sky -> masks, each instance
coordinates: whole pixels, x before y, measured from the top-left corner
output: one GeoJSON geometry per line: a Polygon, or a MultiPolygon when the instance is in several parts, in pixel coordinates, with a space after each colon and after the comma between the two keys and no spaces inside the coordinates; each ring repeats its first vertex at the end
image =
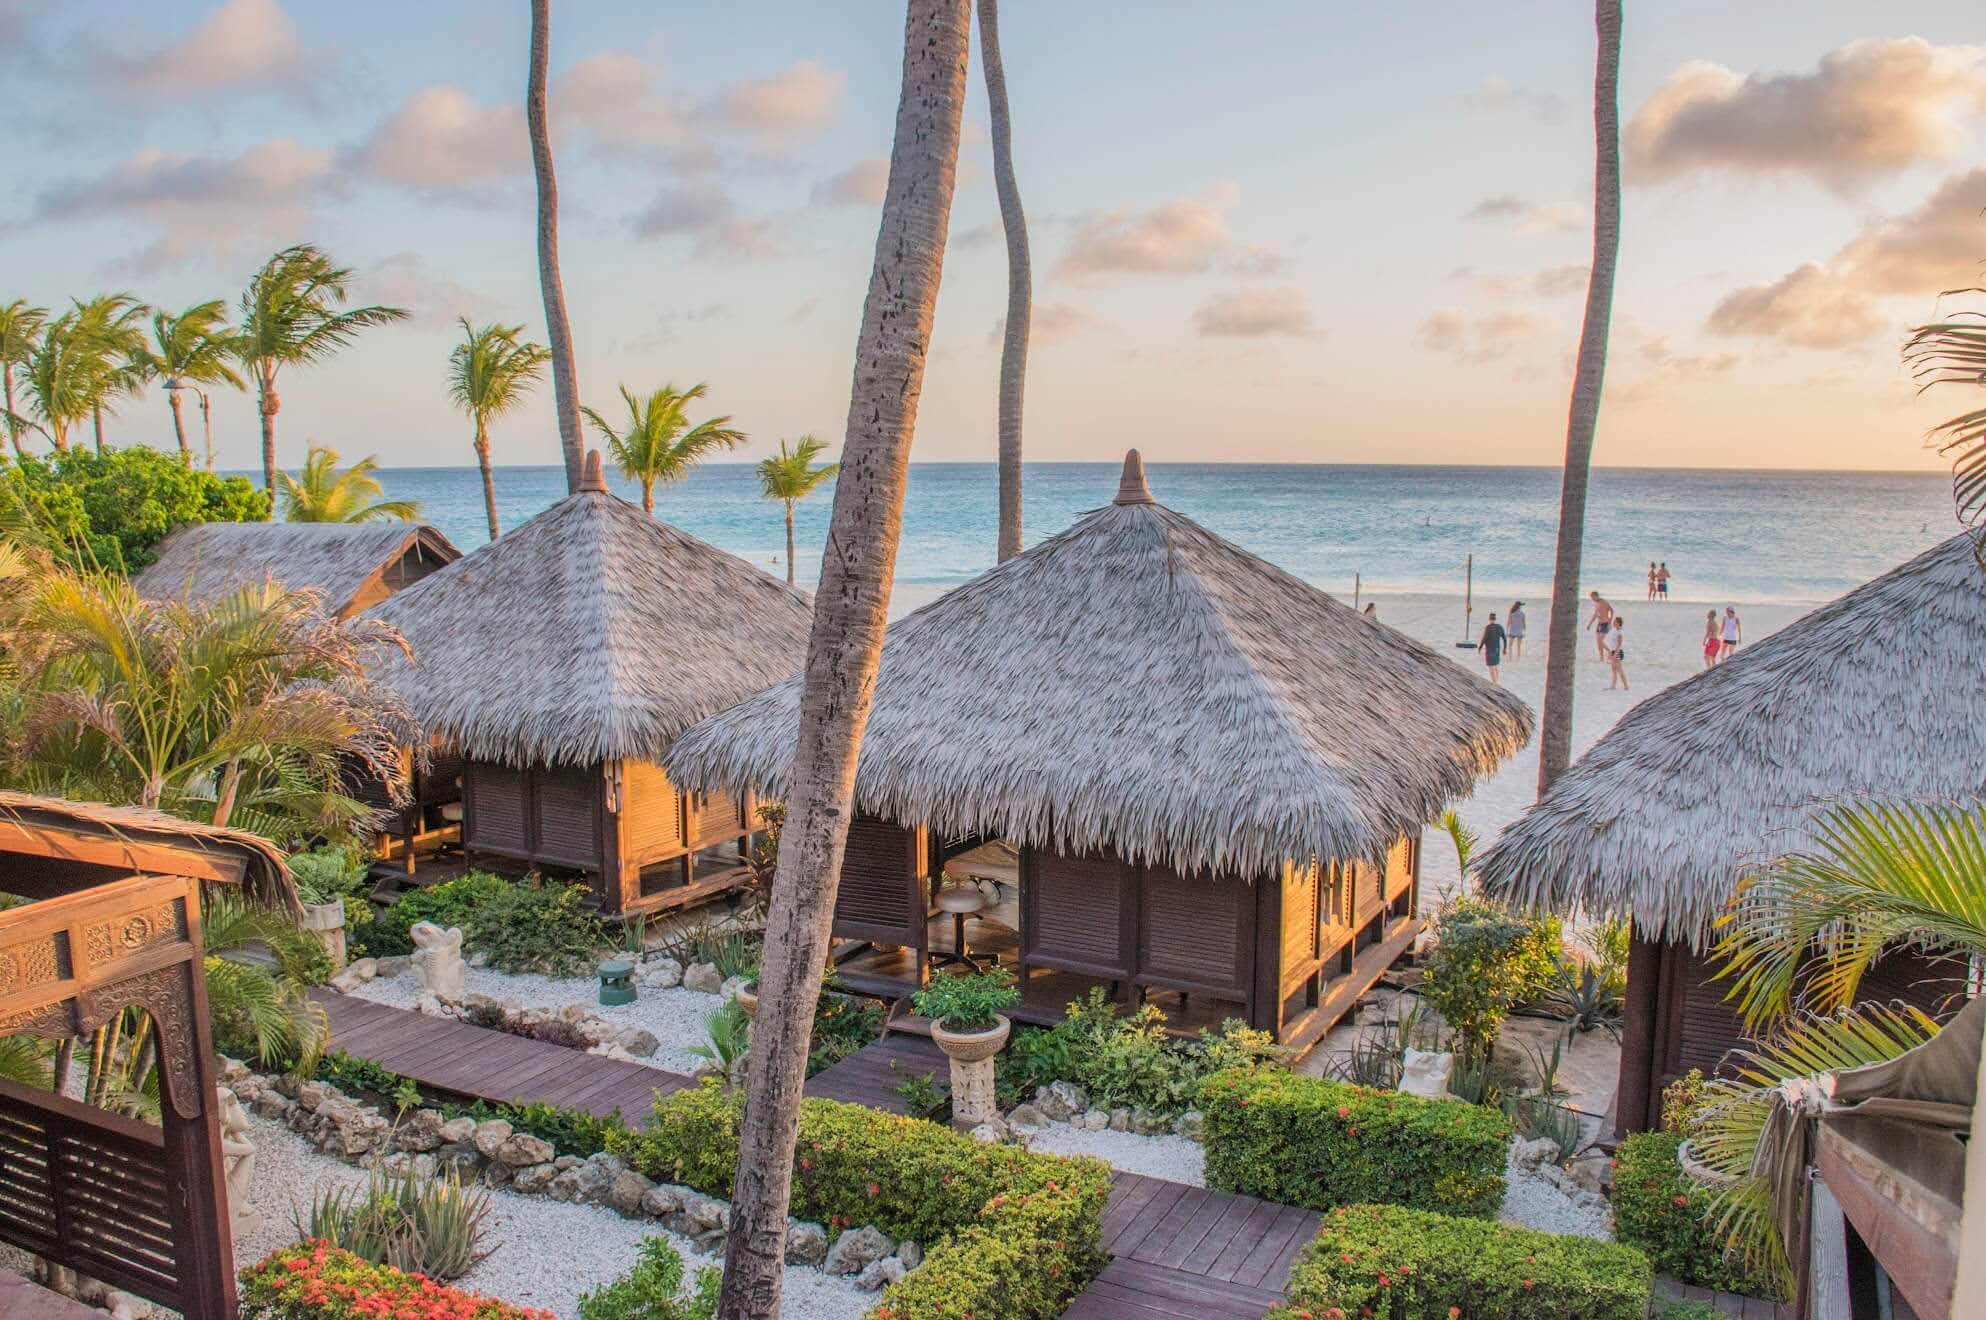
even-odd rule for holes
{"type": "MultiPolygon", "coordinates": [[[[1567,0],[1394,6],[1299,3],[1091,5],[1008,0],[1000,31],[1035,272],[1025,440],[1030,460],[1110,460],[1134,444],[1153,460],[1554,464],[1559,461],[1591,246],[1592,6],[1567,0]]],[[[281,461],[294,466],[307,439],[394,465],[471,463],[470,430],[444,389],[457,318],[518,323],[542,339],[531,176],[522,110],[529,26],[524,0],[65,0],[0,0],[0,74],[12,87],[0,215],[0,296],[48,305],[115,288],[171,309],[238,291],[276,247],[310,240],[359,273],[358,297],[407,307],[414,317],[282,382],[281,461]]],[[[1986,251],[1986,57],[1976,7],[1951,0],[1754,5],[1672,0],[1629,8],[1620,85],[1626,184],[1610,366],[1595,459],[1610,466],[1937,469],[1925,429],[1973,400],[1917,393],[1897,351],[1908,326],[1986,300],[1939,292],[1975,283],[1986,251]]],[[[562,206],[562,261],[583,401],[613,414],[618,390],[708,382],[708,403],[750,436],[746,460],[806,431],[839,446],[897,99],[903,10],[893,4],[559,2],[554,6],[551,109],[562,206]]],[[[1006,272],[976,49],[949,244],[914,458],[991,459],[1006,272]]],[[[549,386],[491,436],[497,463],[557,462],[549,386]]],[[[225,390],[213,400],[222,465],[251,468],[259,453],[253,401],[225,390]]],[[[164,395],[155,390],[108,424],[112,443],[171,443],[164,395]]]]}

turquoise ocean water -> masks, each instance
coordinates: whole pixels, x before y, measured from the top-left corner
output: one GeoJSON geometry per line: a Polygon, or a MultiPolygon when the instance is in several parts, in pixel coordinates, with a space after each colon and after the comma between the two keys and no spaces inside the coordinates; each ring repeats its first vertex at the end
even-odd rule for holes
{"type": "MultiPolygon", "coordinates": [[[[1152,465],[1147,472],[1155,497],[1219,534],[1332,592],[1350,595],[1356,573],[1367,591],[1460,593],[1465,557],[1473,553],[1479,596],[1542,595],[1550,579],[1559,489],[1557,469],[1354,465],[1152,465]]],[[[1603,469],[1592,477],[1585,556],[1587,585],[1631,599],[1639,595],[1649,559],[1667,561],[1679,600],[1806,601],[1827,599],[1885,570],[1955,531],[1948,480],[1936,474],[1818,473],[1603,469]]],[[[991,464],[912,464],[898,568],[899,583],[930,589],[963,583],[992,565],[995,541],[995,471],[991,464]]],[[[783,576],[783,530],[779,507],[762,500],[749,464],[707,465],[682,485],[657,492],[658,516],[783,576]]],[[[1025,474],[1026,538],[1030,545],[1067,527],[1083,512],[1108,502],[1116,489],[1116,464],[1030,464],[1025,474]]],[[[486,541],[480,483],[474,468],[394,468],[380,473],[390,495],[420,500],[424,515],[466,551],[486,541]]],[[[564,495],[561,468],[509,467],[495,473],[502,526],[512,528],[564,495]]],[[[811,587],[830,510],[831,485],[799,507],[800,581],[811,587]]]]}

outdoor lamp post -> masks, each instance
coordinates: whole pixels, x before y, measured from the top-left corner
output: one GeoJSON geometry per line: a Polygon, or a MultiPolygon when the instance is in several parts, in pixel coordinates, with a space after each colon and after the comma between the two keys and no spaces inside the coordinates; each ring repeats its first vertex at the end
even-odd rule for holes
{"type": "Polygon", "coordinates": [[[202,415],[204,440],[204,458],[206,471],[212,472],[214,467],[214,454],[212,440],[210,401],[208,393],[196,384],[182,380],[176,376],[169,376],[164,382],[164,389],[176,396],[182,389],[191,389],[199,398],[202,415]]]}

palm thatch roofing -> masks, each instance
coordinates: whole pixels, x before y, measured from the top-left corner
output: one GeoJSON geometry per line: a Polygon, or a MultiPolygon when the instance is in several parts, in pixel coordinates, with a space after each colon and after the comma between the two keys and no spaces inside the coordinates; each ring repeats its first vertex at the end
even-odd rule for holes
{"type": "Polygon", "coordinates": [[[653,517],[608,492],[591,453],[586,480],[578,491],[522,525],[381,603],[370,614],[400,630],[414,654],[388,656],[373,677],[398,694],[427,732],[448,738],[468,758],[517,765],[590,765],[625,759],[656,760],[683,728],[794,672],[804,661],[812,610],[810,597],[751,565],[653,517]]]}
{"type": "MultiPolygon", "coordinates": [[[[0,789],[0,818],[19,827],[24,835],[39,841],[38,854],[56,858],[67,856],[61,836],[82,834],[123,843],[129,851],[125,862],[133,872],[173,874],[171,864],[157,853],[160,848],[211,855],[241,867],[245,886],[259,901],[280,905],[300,914],[299,901],[282,852],[265,838],[240,830],[193,822],[145,808],[87,803],[0,789]]],[[[11,843],[0,851],[26,851],[11,843]]]]}
{"type": "MultiPolygon", "coordinates": [[[[1104,847],[1135,861],[1258,877],[1274,873],[1286,858],[1377,858],[1406,831],[1417,831],[1530,736],[1531,712],[1518,698],[1153,501],[1133,450],[1116,501],[889,627],[857,774],[857,808],[888,818],[1074,853],[1104,847]]],[[[802,680],[798,675],[687,731],[664,760],[672,777],[689,787],[783,791],[796,741],[802,680]]]]}
{"type": "Polygon", "coordinates": [[[1967,535],[1959,535],[1818,609],[1722,663],[1636,705],[1475,863],[1487,891],[1538,908],[1632,918],[1641,937],[1687,941],[1700,951],[1744,868],[1810,843],[1806,817],[1822,801],[1851,797],[1971,799],[1986,791],[1986,743],[1975,735],[1986,719],[1986,581],[1967,535]]]}
{"type": "Polygon", "coordinates": [[[358,524],[265,522],[261,523],[220,522],[182,527],[164,538],[158,549],[158,558],[134,580],[141,596],[156,599],[187,598],[195,602],[209,601],[239,587],[275,580],[292,589],[318,591],[326,609],[333,617],[345,617],[371,581],[397,564],[408,551],[417,547],[428,557],[447,564],[462,553],[439,530],[423,525],[396,521],[358,524]]]}

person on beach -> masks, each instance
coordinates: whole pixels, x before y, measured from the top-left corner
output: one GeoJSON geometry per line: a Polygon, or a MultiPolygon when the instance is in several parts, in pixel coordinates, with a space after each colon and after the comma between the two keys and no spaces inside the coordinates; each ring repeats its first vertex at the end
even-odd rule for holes
{"type": "Polygon", "coordinates": [[[1508,658],[1514,661],[1522,658],[1527,624],[1522,601],[1515,601],[1511,607],[1506,619],[1506,627],[1508,646],[1508,658]]]}
{"type": "Polygon", "coordinates": [[[1362,611],[1362,617],[1376,617],[1376,604],[1368,602],[1364,607],[1362,611]]]}
{"type": "Polygon", "coordinates": [[[1583,626],[1596,630],[1596,650],[1599,659],[1606,660],[1608,647],[1607,638],[1615,616],[1614,607],[1602,597],[1596,589],[1588,593],[1593,605],[1593,613],[1583,626]]]}
{"type": "Polygon", "coordinates": [[[1617,615],[1613,621],[1611,633],[1607,639],[1607,658],[1610,668],[1609,690],[1619,689],[1625,691],[1629,687],[1624,668],[1625,653],[1624,644],[1624,620],[1617,615]]]}
{"type": "Polygon", "coordinates": [[[1742,623],[1734,607],[1727,605],[1721,625],[1720,661],[1731,657],[1742,640],[1742,623]]]}
{"type": "Polygon", "coordinates": [[[1722,646],[1721,633],[1717,611],[1713,608],[1706,611],[1706,624],[1703,643],[1704,665],[1706,669],[1714,667],[1718,661],[1722,646]]]}
{"type": "Polygon", "coordinates": [[[1491,612],[1487,624],[1479,640],[1479,648],[1491,682],[1500,684],[1500,666],[1507,635],[1505,629],[1498,623],[1496,614],[1491,612]]]}
{"type": "Polygon", "coordinates": [[[1646,599],[1652,603],[1656,598],[1658,585],[1658,570],[1656,562],[1652,561],[1648,565],[1646,592],[1646,599]]]}
{"type": "Polygon", "coordinates": [[[1670,573],[1666,566],[1666,561],[1662,561],[1658,567],[1657,578],[1657,594],[1659,599],[1668,600],[1669,591],[1670,573]]]}

